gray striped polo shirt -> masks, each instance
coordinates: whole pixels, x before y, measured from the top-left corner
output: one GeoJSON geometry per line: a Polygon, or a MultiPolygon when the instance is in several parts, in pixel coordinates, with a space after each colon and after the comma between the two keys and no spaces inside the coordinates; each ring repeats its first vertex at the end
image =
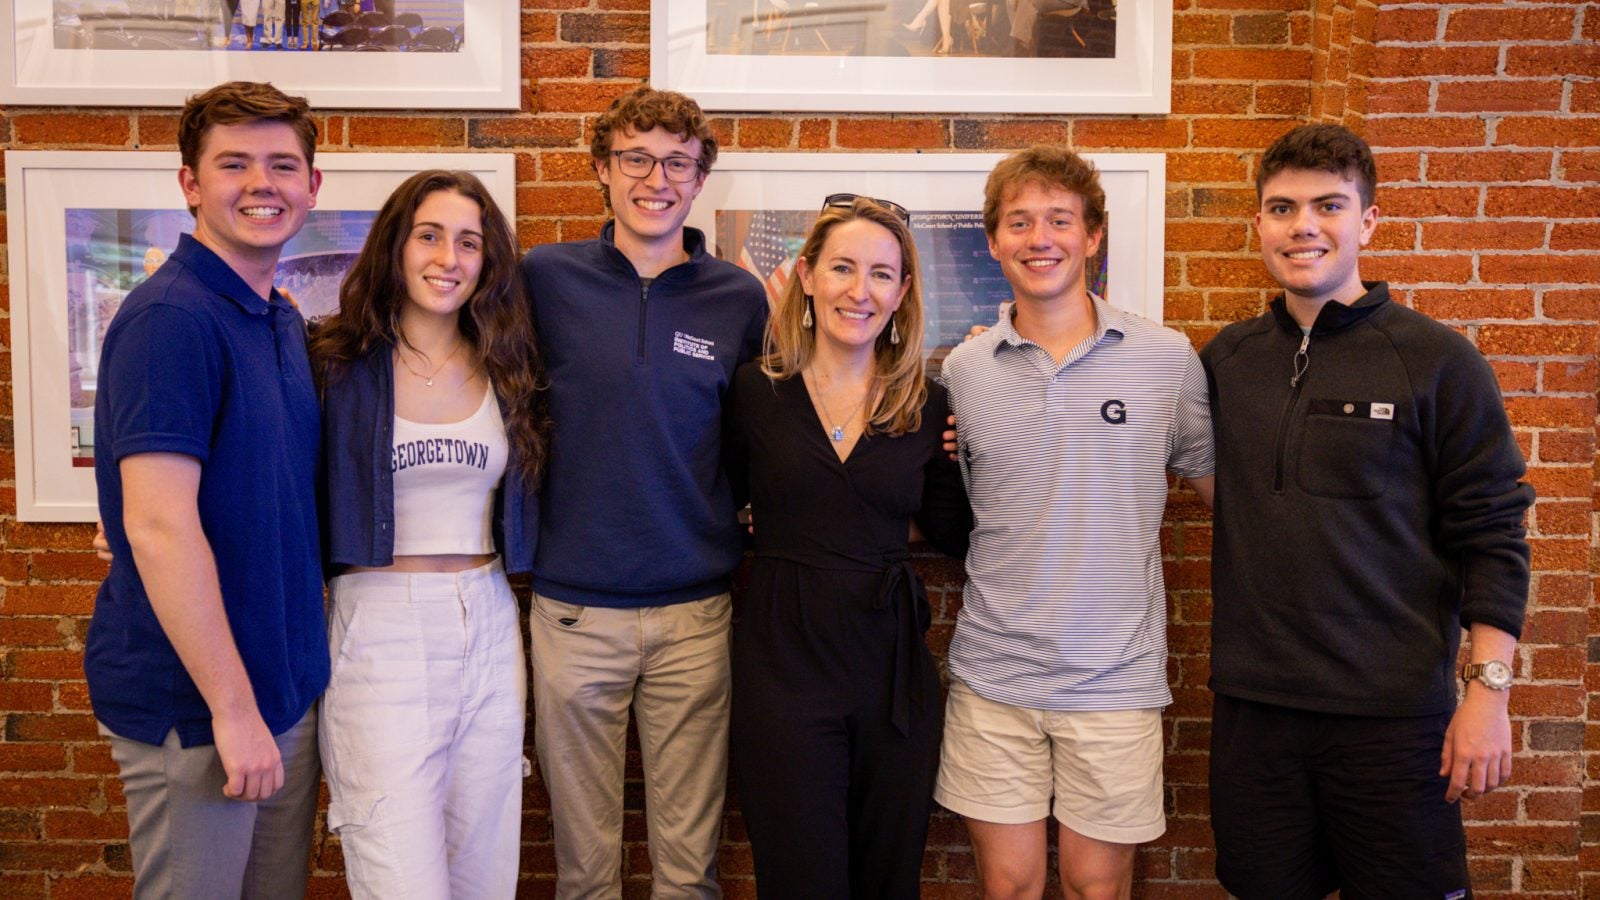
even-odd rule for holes
{"type": "Polygon", "coordinates": [[[1022,707],[1055,710],[1114,710],[1162,707],[1172,702],[1166,674],[1166,610],[1159,535],[1168,494],[1167,470],[1189,478],[1213,474],[1214,458],[1206,378],[1197,356],[1186,336],[1093,297],[1098,330],[1057,366],[1045,349],[1021,337],[1008,316],[985,334],[956,348],[944,363],[942,376],[957,417],[962,468],[976,521],[966,565],[968,581],[948,657],[952,673],[985,698],[1022,707]]]}

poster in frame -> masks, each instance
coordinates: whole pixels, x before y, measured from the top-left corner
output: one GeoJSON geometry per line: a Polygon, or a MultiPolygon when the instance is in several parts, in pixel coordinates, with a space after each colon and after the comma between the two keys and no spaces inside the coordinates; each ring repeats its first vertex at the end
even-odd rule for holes
{"type": "Polygon", "coordinates": [[[655,86],[689,93],[707,110],[964,113],[1170,113],[1172,0],[905,0],[861,3],[850,0],[651,0],[651,80],[655,86]]]}
{"type": "Polygon", "coordinates": [[[232,80],[269,81],[289,94],[305,96],[315,108],[376,109],[514,109],[520,106],[519,6],[495,0],[443,0],[403,19],[403,24],[372,22],[367,28],[331,3],[303,0],[300,7],[328,13],[278,25],[259,20],[251,30],[229,16],[230,5],[218,0],[174,0],[142,4],[106,3],[99,0],[0,0],[0,105],[181,106],[187,97],[214,84],[232,80]]]}
{"type": "MultiPolygon", "coordinates": [[[[6,213],[8,222],[17,508],[18,521],[95,521],[97,514],[94,473],[93,403],[101,338],[126,293],[149,275],[193,225],[177,183],[178,153],[110,151],[7,151],[6,156],[6,213]]],[[[515,188],[514,157],[510,154],[324,153],[316,160],[325,177],[315,210],[281,257],[274,284],[291,291],[304,314],[313,318],[337,307],[337,285],[363,242],[375,213],[395,187],[417,171],[430,168],[463,169],[480,177],[507,216],[514,216],[515,188]]]]}
{"type": "MultiPolygon", "coordinates": [[[[986,177],[1004,154],[916,154],[726,153],[719,156],[686,222],[704,232],[715,255],[744,266],[764,282],[773,301],[793,275],[793,258],[828,194],[848,192],[895,201],[911,212],[911,231],[919,249],[925,314],[925,352],[934,368],[975,324],[991,325],[1011,292],[998,263],[989,254],[981,217],[986,177]]],[[[1161,154],[1084,154],[1097,166],[1107,199],[1107,233],[1100,253],[1086,265],[1088,286],[1117,306],[1160,323],[1163,315],[1165,198],[1165,157],[1161,154]]]]}

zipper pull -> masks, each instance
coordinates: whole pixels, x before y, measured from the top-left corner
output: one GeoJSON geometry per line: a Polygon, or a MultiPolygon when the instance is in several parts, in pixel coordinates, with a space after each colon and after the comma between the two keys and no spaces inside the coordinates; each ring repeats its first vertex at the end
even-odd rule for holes
{"type": "Polygon", "coordinates": [[[1291,388],[1297,387],[1309,366],[1308,347],[1311,335],[1307,334],[1303,338],[1294,358],[1294,374],[1291,380],[1291,388]]]}

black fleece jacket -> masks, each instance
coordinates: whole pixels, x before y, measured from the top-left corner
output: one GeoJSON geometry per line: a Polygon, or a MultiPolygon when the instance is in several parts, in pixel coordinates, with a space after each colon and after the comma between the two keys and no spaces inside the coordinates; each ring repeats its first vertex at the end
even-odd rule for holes
{"type": "Polygon", "coordinates": [[[1481,622],[1520,636],[1529,580],[1529,555],[1522,519],[1533,497],[1491,367],[1474,347],[1455,331],[1390,301],[1386,284],[1378,282],[1353,305],[1327,302],[1306,337],[1278,297],[1268,314],[1226,327],[1200,354],[1210,381],[1217,458],[1213,560],[1212,690],[1238,698],[1328,713],[1380,716],[1429,715],[1452,710],[1456,696],[1455,662],[1462,626],[1481,622]]]}

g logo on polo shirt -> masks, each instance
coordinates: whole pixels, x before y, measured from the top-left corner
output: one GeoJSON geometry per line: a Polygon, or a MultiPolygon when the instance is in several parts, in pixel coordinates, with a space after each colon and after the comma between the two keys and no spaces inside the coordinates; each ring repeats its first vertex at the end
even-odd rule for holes
{"type": "Polygon", "coordinates": [[[1100,415],[1108,424],[1124,424],[1126,419],[1126,406],[1122,400],[1112,399],[1105,402],[1100,409],[1100,415]]]}

